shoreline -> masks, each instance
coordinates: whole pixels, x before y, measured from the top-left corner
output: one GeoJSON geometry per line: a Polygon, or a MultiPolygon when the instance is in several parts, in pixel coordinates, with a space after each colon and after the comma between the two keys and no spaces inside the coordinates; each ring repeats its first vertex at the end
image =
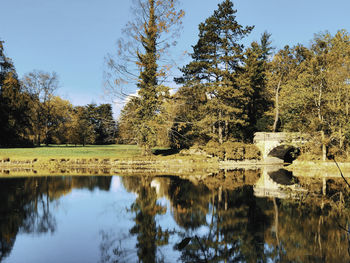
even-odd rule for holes
{"type": "MultiPolygon", "coordinates": [[[[241,169],[254,170],[267,168],[280,167],[290,171],[297,177],[301,176],[314,177],[340,177],[340,172],[336,165],[333,161],[303,161],[295,160],[292,164],[288,165],[281,163],[268,163],[258,160],[230,161],[220,161],[216,158],[208,158],[200,156],[150,156],[146,157],[118,158],[50,158],[45,160],[41,160],[37,158],[16,159],[4,158],[0,161],[0,176],[6,176],[10,174],[18,174],[22,173],[35,176],[43,173],[37,171],[42,171],[46,174],[74,175],[85,174],[97,175],[102,174],[114,174],[119,173],[131,174],[140,173],[163,174],[186,174],[190,175],[198,172],[202,173],[214,173],[223,170],[232,170],[241,169]],[[73,171],[72,173],[66,171],[73,171]]],[[[346,177],[350,176],[350,161],[343,163],[338,163],[341,170],[346,177]]]]}
{"type": "Polygon", "coordinates": [[[150,156],[152,157],[127,158],[123,159],[105,158],[53,158],[46,160],[41,160],[36,158],[32,159],[0,160],[0,176],[5,177],[9,175],[21,174],[30,176],[45,175],[101,175],[124,174],[169,174],[179,175],[184,174],[190,175],[198,173],[203,174],[207,174],[214,173],[220,170],[219,163],[216,158],[195,158],[191,159],[187,158],[178,158],[158,157],[150,156]]]}

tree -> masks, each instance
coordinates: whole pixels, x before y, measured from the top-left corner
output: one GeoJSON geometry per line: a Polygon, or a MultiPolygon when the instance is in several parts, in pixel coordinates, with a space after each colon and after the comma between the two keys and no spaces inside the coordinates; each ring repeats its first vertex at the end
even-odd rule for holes
{"type": "Polygon", "coordinates": [[[97,116],[98,116],[97,120],[97,124],[95,130],[97,134],[96,142],[94,143],[99,144],[114,144],[115,142],[116,135],[117,131],[117,126],[116,122],[113,117],[112,107],[111,104],[102,104],[96,108],[97,116]]]}
{"type": "Polygon", "coordinates": [[[252,42],[250,47],[245,50],[242,70],[239,76],[240,86],[247,90],[247,101],[245,110],[248,116],[248,125],[245,132],[247,138],[253,138],[254,132],[258,131],[267,130],[269,119],[266,114],[272,105],[272,104],[267,87],[267,83],[268,65],[272,49],[270,39],[271,35],[265,31],[261,37],[260,43],[252,42]]]}
{"type": "Polygon", "coordinates": [[[35,143],[39,146],[42,141],[41,136],[42,134],[44,138],[44,142],[47,146],[50,143],[53,124],[52,112],[53,108],[52,102],[55,92],[59,86],[58,75],[54,72],[50,73],[41,71],[34,71],[25,75],[22,80],[25,90],[30,94],[31,98],[32,105],[31,106],[32,112],[31,116],[32,128],[35,143]]]}
{"type": "Polygon", "coordinates": [[[29,123],[28,113],[29,105],[28,107],[29,99],[27,94],[23,91],[14,66],[10,58],[5,55],[3,41],[0,41],[0,146],[18,146],[28,144],[28,141],[26,141],[29,123]]]}
{"type": "MultiPolygon", "coordinates": [[[[233,4],[230,0],[226,0],[219,4],[215,13],[199,25],[199,39],[197,43],[193,48],[192,61],[187,65],[181,69],[183,76],[174,80],[179,84],[184,84],[183,90],[187,89],[192,90],[199,95],[198,99],[204,102],[202,106],[199,110],[203,112],[199,119],[195,120],[203,132],[222,143],[228,139],[229,133],[238,138],[244,139],[243,128],[247,126],[248,116],[244,109],[246,103],[247,91],[244,87],[240,87],[237,78],[241,71],[241,65],[243,58],[243,45],[238,43],[252,31],[253,27],[249,26],[243,27],[236,21],[235,15],[237,11],[233,9],[233,4]]],[[[180,92],[183,94],[191,94],[191,92],[180,92]]]]}
{"type": "Polygon", "coordinates": [[[89,118],[90,123],[93,125],[95,134],[96,136],[95,140],[95,144],[103,145],[106,144],[111,144],[115,143],[116,131],[116,123],[113,118],[112,108],[111,104],[101,104],[99,107],[94,104],[89,104],[86,108],[88,112],[89,118]]]}
{"type": "Polygon", "coordinates": [[[289,75],[289,79],[281,93],[288,100],[282,101],[282,106],[281,117],[284,122],[284,126],[287,130],[302,131],[306,131],[313,134],[322,149],[323,160],[326,160],[327,146],[330,151],[333,146],[341,152],[345,151],[350,137],[346,134],[349,134],[349,92],[350,46],[350,37],[348,32],[341,30],[334,37],[328,33],[316,35],[313,41],[310,49],[299,46],[293,49],[292,56],[293,66],[290,71],[289,75]]]}
{"type": "Polygon", "coordinates": [[[68,130],[69,129],[69,125],[72,120],[73,110],[73,106],[68,100],[64,100],[58,96],[54,96],[52,100],[52,127],[51,137],[52,143],[59,144],[64,144],[68,143],[67,129],[68,130]]]}
{"type": "Polygon", "coordinates": [[[272,131],[275,132],[278,130],[278,122],[280,118],[280,95],[282,87],[286,84],[293,63],[293,59],[290,48],[289,46],[285,46],[284,49],[280,50],[274,57],[270,65],[270,69],[268,78],[269,80],[268,84],[272,95],[275,98],[273,99],[274,105],[274,121],[272,131]]]}
{"type": "Polygon", "coordinates": [[[137,143],[143,148],[145,153],[149,153],[151,147],[156,143],[155,125],[157,125],[157,118],[164,95],[167,92],[161,84],[161,81],[167,76],[168,63],[162,63],[162,58],[166,51],[170,46],[170,40],[178,33],[177,27],[181,22],[184,12],[176,8],[178,0],[136,0],[133,5],[134,19],[128,23],[124,31],[125,38],[118,41],[118,60],[109,58],[109,65],[117,75],[115,83],[120,90],[117,95],[125,95],[122,91],[123,84],[137,83],[139,102],[136,112],[136,116],[133,128],[136,132],[137,136],[137,143]]]}
{"type": "Polygon", "coordinates": [[[68,142],[76,145],[80,144],[84,146],[87,144],[93,144],[95,141],[95,136],[94,127],[89,118],[89,113],[86,107],[80,106],[76,106],[74,110],[71,121],[69,124],[68,135],[68,142]]]}
{"type": "Polygon", "coordinates": [[[313,56],[311,50],[301,45],[298,45],[290,49],[290,53],[288,58],[289,62],[288,71],[284,78],[284,82],[281,86],[279,97],[279,111],[280,129],[286,131],[299,132],[306,133],[314,129],[310,127],[315,124],[312,118],[306,118],[307,112],[311,110],[309,100],[310,92],[307,84],[309,77],[310,64],[312,56],[313,56]]]}
{"type": "Polygon", "coordinates": [[[118,125],[119,131],[118,130],[119,139],[120,143],[131,144],[136,144],[137,142],[136,137],[137,139],[137,133],[135,129],[136,125],[136,110],[139,106],[139,98],[137,97],[131,97],[122,110],[118,121],[118,125]]]}
{"type": "Polygon", "coordinates": [[[205,93],[205,90],[201,84],[196,81],[194,81],[184,86],[180,87],[172,99],[172,101],[175,106],[173,112],[175,116],[173,119],[173,124],[170,130],[170,140],[172,148],[187,148],[191,146],[195,143],[205,144],[209,139],[207,134],[201,125],[200,120],[203,119],[205,114],[204,107],[207,102],[207,97],[205,93]]]}

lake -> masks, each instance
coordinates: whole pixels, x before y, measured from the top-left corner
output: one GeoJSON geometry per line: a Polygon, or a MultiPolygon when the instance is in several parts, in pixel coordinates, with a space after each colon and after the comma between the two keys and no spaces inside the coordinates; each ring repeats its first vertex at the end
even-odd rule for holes
{"type": "Polygon", "coordinates": [[[249,170],[238,169],[231,171],[221,171],[216,174],[186,178],[169,175],[156,176],[147,174],[122,176],[56,176],[0,178],[0,262],[38,263],[46,262],[216,262],[350,262],[350,238],[348,233],[350,213],[349,190],[341,178],[294,177],[291,172],[281,169],[249,170]]]}

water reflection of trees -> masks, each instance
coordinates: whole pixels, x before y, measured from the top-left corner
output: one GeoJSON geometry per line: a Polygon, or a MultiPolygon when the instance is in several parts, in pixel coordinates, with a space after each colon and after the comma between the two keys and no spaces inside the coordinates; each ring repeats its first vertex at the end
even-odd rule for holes
{"type": "MultiPolygon", "coordinates": [[[[228,190],[220,189],[212,194],[208,200],[210,208],[210,216],[205,224],[207,229],[191,233],[192,239],[191,243],[182,250],[181,260],[187,262],[220,262],[224,260],[231,262],[240,261],[253,262],[264,258],[264,245],[263,230],[269,226],[269,219],[262,209],[257,203],[257,199],[253,198],[253,190],[251,186],[247,186],[233,190],[228,190]]],[[[188,235],[188,232],[183,234],[183,236],[188,235]]]]}
{"type": "Polygon", "coordinates": [[[103,190],[108,190],[110,187],[111,177],[33,177],[29,178],[20,178],[2,179],[0,186],[0,262],[10,254],[18,233],[26,233],[39,234],[56,231],[56,223],[54,215],[51,211],[51,206],[52,202],[69,193],[74,188],[85,188],[92,190],[96,187],[103,190]]]}
{"type": "MultiPolygon", "coordinates": [[[[134,204],[142,204],[141,199],[146,198],[147,202],[139,207],[139,211],[157,210],[155,188],[157,188],[158,198],[165,197],[170,201],[171,214],[180,228],[177,233],[179,246],[175,246],[181,254],[179,260],[186,262],[221,262],[226,260],[230,262],[253,262],[280,261],[287,262],[291,261],[306,262],[341,262],[350,260],[348,252],[349,246],[347,232],[338,226],[348,229],[350,201],[345,198],[349,195],[348,191],[340,181],[333,179],[326,182],[327,193],[323,193],[325,186],[323,181],[304,183],[303,187],[310,186],[305,196],[300,196],[295,199],[282,200],[273,197],[263,198],[255,197],[251,181],[256,180],[260,175],[251,171],[247,174],[239,170],[231,173],[224,172],[200,181],[191,181],[174,177],[164,177],[152,178],[156,183],[157,187],[153,188],[149,184],[142,184],[140,178],[130,178],[123,182],[131,188],[132,183],[144,186],[133,190],[138,193],[138,200],[134,204]]],[[[153,212],[151,223],[145,220],[139,220],[135,217],[136,226],[141,229],[141,225],[149,225],[153,234],[146,238],[153,244],[158,245],[154,238],[158,226],[154,227],[155,212],[153,212]]],[[[144,241],[141,230],[138,234],[138,250],[144,241]]],[[[152,252],[152,257],[142,262],[155,262],[156,258],[152,252]]],[[[152,251],[157,249],[153,246],[152,251]]]]}
{"type": "MultiPolygon", "coordinates": [[[[132,177],[124,177],[123,182],[125,188],[139,194],[131,209],[135,214],[135,226],[129,231],[133,234],[137,234],[137,246],[139,261],[144,262],[158,262],[156,251],[158,246],[167,244],[170,231],[164,230],[158,225],[155,216],[165,211],[157,202],[156,188],[159,197],[167,197],[170,202],[171,212],[176,222],[183,230],[177,233],[181,238],[191,236],[192,242],[182,251],[181,260],[186,262],[219,261],[224,259],[237,260],[248,260],[261,258],[264,254],[263,230],[268,224],[268,219],[254,197],[252,186],[247,186],[231,190],[225,189],[221,186],[214,190],[202,183],[195,184],[188,180],[172,177],[153,178],[152,187],[150,178],[132,177]],[[202,229],[199,233],[195,230],[202,229]],[[203,225],[206,230],[204,234],[203,225]]],[[[237,175],[240,179],[243,175],[240,170],[237,175]]],[[[242,187],[241,180],[237,180],[242,187]]]]}
{"type": "Polygon", "coordinates": [[[165,194],[170,201],[171,209],[172,214],[177,224],[187,230],[192,230],[198,228],[206,223],[206,215],[209,211],[209,204],[208,200],[211,196],[211,192],[204,184],[195,185],[190,181],[174,177],[169,178],[168,188],[165,194]]]}
{"type": "Polygon", "coordinates": [[[137,242],[136,246],[137,250],[137,254],[140,262],[157,262],[157,247],[168,244],[169,234],[168,230],[163,230],[159,224],[158,226],[155,217],[160,214],[164,214],[166,211],[166,207],[161,206],[157,201],[157,194],[155,188],[151,187],[152,178],[145,176],[140,178],[130,177],[124,177],[123,180],[124,185],[127,189],[137,193],[137,197],[130,209],[131,212],[135,214],[134,221],[134,226],[130,229],[130,233],[137,236],[137,242]]]}
{"type": "Polygon", "coordinates": [[[336,198],[344,194],[344,191],[348,197],[348,191],[344,186],[338,189],[338,194],[331,192],[321,196],[310,196],[297,200],[276,200],[276,206],[275,213],[278,217],[278,221],[275,221],[272,231],[265,231],[265,242],[269,245],[269,249],[274,252],[277,258],[282,261],[315,262],[348,262],[350,258],[348,251],[350,249],[348,241],[348,234],[342,227],[348,228],[349,216],[349,203],[347,200],[336,198]]]}
{"type": "MultiPolygon", "coordinates": [[[[173,176],[151,177],[144,177],[132,176],[122,178],[122,182],[127,190],[138,194],[130,210],[133,214],[134,225],[130,230],[130,234],[138,236],[135,249],[140,262],[159,262],[163,260],[159,247],[175,240],[176,244],[172,244],[179,254],[178,261],[187,262],[327,262],[341,262],[350,261],[348,235],[345,230],[349,228],[350,204],[350,198],[349,191],[339,179],[326,180],[320,179],[307,180],[299,177],[300,185],[309,191],[301,191],[292,199],[281,199],[271,196],[260,198],[254,196],[253,185],[262,174],[258,171],[251,171],[237,170],[235,171],[225,171],[205,178],[188,180],[173,176]],[[159,222],[157,216],[163,214],[166,210],[157,202],[161,198],[167,198],[169,202],[171,215],[178,226],[176,231],[165,229],[159,222]]],[[[128,253],[120,253],[115,258],[121,259],[128,253]]],[[[124,247],[118,247],[117,252],[123,252],[124,247]]]]}

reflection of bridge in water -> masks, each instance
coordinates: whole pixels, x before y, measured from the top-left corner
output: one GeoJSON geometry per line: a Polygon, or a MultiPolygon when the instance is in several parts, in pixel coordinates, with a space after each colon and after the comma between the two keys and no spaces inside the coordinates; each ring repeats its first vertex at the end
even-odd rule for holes
{"type": "Polygon", "coordinates": [[[289,198],[294,198],[301,194],[306,192],[306,190],[301,188],[296,177],[293,176],[292,172],[283,169],[283,166],[267,166],[262,168],[261,176],[255,184],[254,187],[254,195],[258,197],[274,197],[282,199],[289,198]]]}
{"type": "MultiPolygon", "coordinates": [[[[232,190],[244,187],[248,185],[252,187],[255,197],[272,197],[281,199],[290,198],[297,198],[306,193],[307,191],[299,185],[299,179],[293,176],[292,172],[285,170],[283,165],[266,165],[257,170],[249,170],[241,169],[229,171],[230,170],[223,170],[218,174],[213,174],[201,177],[202,178],[182,178],[183,182],[188,182],[192,185],[197,187],[201,185],[214,191],[232,190]]],[[[156,177],[152,179],[151,186],[155,188],[158,198],[166,197],[172,180],[176,179],[173,177],[156,177]]]]}
{"type": "Polygon", "coordinates": [[[300,146],[308,141],[308,135],[297,133],[273,132],[257,132],[254,136],[254,143],[260,150],[262,154],[262,158],[264,162],[269,163],[282,163],[286,161],[291,162],[294,156],[293,155],[297,153],[300,146]]]}

